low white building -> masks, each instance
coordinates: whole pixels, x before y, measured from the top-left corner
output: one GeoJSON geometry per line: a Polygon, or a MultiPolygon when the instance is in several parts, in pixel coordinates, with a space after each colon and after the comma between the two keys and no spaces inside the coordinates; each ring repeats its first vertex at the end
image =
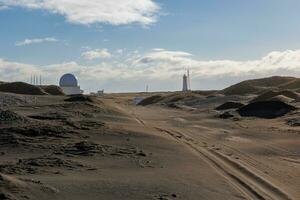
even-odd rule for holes
{"type": "Polygon", "coordinates": [[[98,93],[92,92],[91,91],[90,95],[95,96],[104,96],[104,90],[100,90],[98,91],[96,92],[98,93]]]}
{"type": "Polygon", "coordinates": [[[78,81],[76,77],[72,74],[68,73],[69,74],[65,74],[60,78],[59,85],[62,89],[65,94],[67,95],[71,95],[82,94],[83,92],[83,90],[81,90],[79,84],[78,86],[78,81]]]}

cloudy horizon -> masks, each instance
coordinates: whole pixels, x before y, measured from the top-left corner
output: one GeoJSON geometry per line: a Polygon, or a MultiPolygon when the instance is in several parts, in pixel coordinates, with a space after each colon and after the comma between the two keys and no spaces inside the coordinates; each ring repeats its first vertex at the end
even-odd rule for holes
{"type": "Polygon", "coordinates": [[[219,3],[214,0],[208,3],[194,1],[186,2],[169,3],[165,1],[142,0],[134,1],[110,0],[93,0],[88,2],[80,0],[0,0],[0,23],[4,28],[1,34],[0,61],[0,81],[21,81],[28,82],[32,74],[42,75],[45,84],[58,84],[60,76],[66,73],[72,73],[76,75],[82,88],[88,92],[104,89],[108,92],[137,92],[145,90],[147,84],[151,91],[172,91],[181,89],[182,76],[187,68],[191,69],[192,89],[197,90],[221,89],[242,80],[280,75],[285,76],[300,76],[300,48],[298,36],[300,29],[297,25],[300,19],[296,8],[300,3],[290,0],[283,2],[276,2],[268,0],[264,3],[257,0],[250,3],[236,3],[231,7],[224,3],[219,3]],[[280,15],[275,8],[279,9],[284,15],[280,15]]]}

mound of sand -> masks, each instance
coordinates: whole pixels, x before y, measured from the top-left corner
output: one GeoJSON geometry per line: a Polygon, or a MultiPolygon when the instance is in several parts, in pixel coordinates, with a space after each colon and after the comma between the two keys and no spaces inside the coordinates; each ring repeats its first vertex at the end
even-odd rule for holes
{"type": "Polygon", "coordinates": [[[35,157],[33,158],[19,159],[17,163],[11,163],[0,165],[0,171],[1,173],[10,174],[16,174],[20,175],[31,174],[52,173],[53,173],[51,169],[56,168],[61,168],[69,170],[72,170],[77,168],[84,167],[84,165],[83,165],[78,162],[72,160],[55,157],[46,155],[47,156],[35,157]]]}
{"type": "Polygon", "coordinates": [[[293,119],[288,119],[286,123],[291,126],[300,126],[300,118],[297,118],[293,119]]]}
{"type": "Polygon", "coordinates": [[[220,91],[216,90],[201,90],[197,91],[193,91],[192,93],[201,95],[206,96],[215,95],[220,91]]]}
{"type": "Polygon", "coordinates": [[[94,99],[91,97],[83,95],[75,95],[73,96],[72,96],[64,101],[68,102],[94,102],[94,99]]]}
{"type": "Polygon", "coordinates": [[[214,94],[206,96],[207,99],[218,98],[219,97],[223,97],[226,95],[220,94],[214,94]]]}
{"type": "Polygon", "coordinates": [[[17,95],[18,94],[4,93],[0,92],[0,107],[5,107],[14,106],[25,105],[33,102],[34,100],[35,99],[31,96],[17,95]]]}
{"type": "Polygon", "coordinates": [[[0,125],[3,124],[10,124],[15,123],[20,124],[25,123],[29,121],[29,119],[14,112],[8,110],[4,110],[0,109],[0,125]]]}
{"type": "Polygon", "coordinates": [[[251,103],[239,109],[238,108],[238,112],[241,116],[246,117],[256,117],[270,119],[279,117],[284,115],[294,110],[296,110],[296,108],[283,102],[279,101],[259,101],[261,102],[257,102],[251,103]]]}
{"type": "Polygon", "coordinates": [[[280,85],[279,87],[281,88],[293,90],[296,89],[298,90],[300,87],[300,79],[294,79],[290,81],[285,84],[280,85]]]}
{"type": "Polygon", "coordinates": [[[47,93],[51,95],[65,95],[62,89],[58,86],[52,85],[48,85],[50,86],[42,86],[41,88],[47,93]]]}
{"type": "Polygon", "coordinates": [[[31,178],[21,178],[1,173],[0,174],[0,199],[3,200],[9,200],[30,199],[36,199],[36,197],[40,197],[38,199],[42,198],[43,199],[51,199],[51,194],[55,194],[59,192],[57,189],[49,185],[45,184],[44,185],[41,181],[35,180],[31,178]],[[49,197],[47,198],[46,197],[49,195],[49,197]]]}
{"type": "Polygon", "coordinates": [[[231,113],[229,112],[225,112],[223,113],[217,116],[222,119],[227,119],[232,118],[235,116],[231,113]]]}
{"type": "Polygon", "coordinates": [[[291,89],[296,91],[300,89],[300,79],[292,77],[286,77],[274,76],[276,77],[265,78],[261,79],[247,80],[229,87],[219,92],[222,94],[229,95],[237,95],[256,94],[260,94],[268,90],[286,90],[291,89]]]}
{"type": "Polygon", "coordinates": [[[273,90],[266,92],[260,95],[251,101],[252,102],[266,101],[273,100],[280,100],[284,102],[291,102],[291,101],[299,99],[300,95],[299,93],[288,90],[278,91],[271,91],[273,90]]]}
{"type": "Polygon", "coordinates": [[[240,108],[244,106],[245,106],[245,105],[239,102],[227,102],[215,108],[215,110],[223,110],[236,109],[240,108]]]}
{"type": "Polygon", "coordinates": [[[292,118],[294,119],[289,119],[287,120],[287,124],[294,127],[299,127],[300,125],[300,118],[292,118]]]}
{"type": "Polygon", "coordinates": [[[64,94],[63,90],[59,87],[54,85],[44,86],[37,86],[22,82],[15,82],[9,83],[1,82],[0,85],[0,92],[12,93],[16,94],[35,95],[48,95],[46,94],[53,95],[64,95],[64,94]]]}
{"type": "Polygon", "coordinates": [[[5,128],[1,129],[1,136],[5,136],[9,137],[12,135],[18,135],[19,137],[20,138],[24,136],[27,137],[33,137],[31,138],[38,137],[51,137],[62,138],[66,138],[68,137],[68,133],[70,133],[70,130],[64,127],[59,126],[47,125],[34,125],[32,126],[25,126],[13,127],[5,128]]]}
{"type": "Polygon", "coordinates": [[[140,101],[138,105],[146,106],[149,105],[157,103],[162,99],[162,96],[160,95],[155,95],[144,99],[141,101],[140,101]]]}
{"type": "Polygon", "coordinates": [[[296,100],[291,98],[290,98],[283,95],[280,95],[273,97],[270,99],[268,100],[270,101],[280,101],[288,104],[296,100]]]}
{"type": "Polygon", "coordinates": [[[46,95],[47,93],[43,90],[40,87],[36,86],[21,82],[14,82],[12,83],[6,83],[0,84],[0,91],[3,92],[19,94],[32,95],[46,95]]]}
{"type": "Polygon", "coordinates": [[[0,174],[0,189],[1,187],[0,194],[0,199],[3,200],[16,199],[14,195],[5,191],[14,191],[14,193],[21,192],[21,190],[26,188],[27,186],[28,185],[24,182],[14,177],[2,174],[1,172],[0,174]]]}
{"type": "Polygon", "coordinates": [[[33,119],[40,120],[66,120],[72,116],[67,114],[67,113],[52,111],[53,112],[49,112],[33,115],[29,115],[28,117],[33,119]]]}
{"type": "Polygon", "coordinates": [[[171,94],[164,97],[161,101],[161,103],[169,104],[172,103],[185,102],[190,100],[195,99],[198,97],[202,97],[204,96],[198,93],[200,92],[179,92],[177,93],[171,94]]]}
{"type": "Polygon", "coordinates": [[[197,92],[177,92],[165,95],[155,95],[144,99],[137,105],[142,105],[144,106],[154,104],[158,104],[166,105],[172,107],[176,104],[174,103],[183,103],[192,100],[199,98],[197,97],[202,97],[204,96],[200,94],[198,90],[197,92]]]}

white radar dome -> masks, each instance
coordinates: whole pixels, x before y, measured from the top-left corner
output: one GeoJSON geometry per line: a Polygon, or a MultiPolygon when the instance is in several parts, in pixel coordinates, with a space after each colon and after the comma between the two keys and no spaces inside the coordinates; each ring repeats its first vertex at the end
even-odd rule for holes
{"type": "Polygon", "coordinates": [[[68,73],[69,74],[64,74],[60,79],[59,85],[61,86],[59,87],[77,87],[78,85],[78,81],[76,77],[72,74],[68,73]]]}

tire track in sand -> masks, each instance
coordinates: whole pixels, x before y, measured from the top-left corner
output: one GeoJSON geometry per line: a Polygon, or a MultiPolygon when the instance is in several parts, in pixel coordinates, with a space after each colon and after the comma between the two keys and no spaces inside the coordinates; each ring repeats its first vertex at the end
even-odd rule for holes
{"type": "Polygon", "coordinates": [[[252,170],[222,154],[217,152],[212,149],[208,149],[204,147],[197,145],[198,143],[191,138],[180,132],[166,129],[158,127],[154,127],[159,131],[167,134],[177,141],[186,145],[195,152],[221,175],[235,188],[243,194],[248,199],[271,200],[289,200],[293,199],[280,189],[262,177],[252,170]]]}

